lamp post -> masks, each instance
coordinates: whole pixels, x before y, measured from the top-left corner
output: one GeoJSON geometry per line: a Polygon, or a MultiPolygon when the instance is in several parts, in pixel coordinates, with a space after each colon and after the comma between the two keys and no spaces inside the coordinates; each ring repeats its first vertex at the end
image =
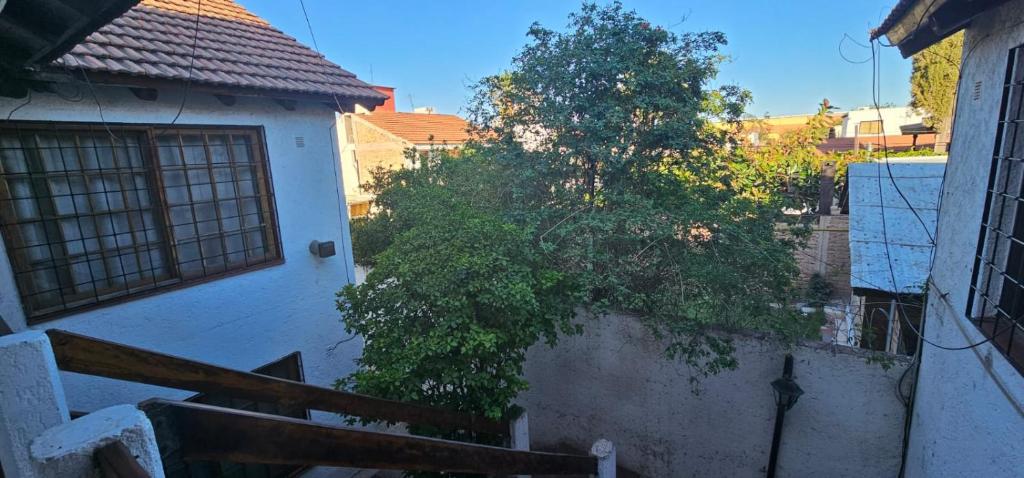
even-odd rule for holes
{"type": "Polygon", "coordinates": [[[792,354],[786,354],[782,378],[776,379],[771,383],[774,393],[777,407],[776,412],[776,417],[767,473],[767,478],[774,478],[775,474],[784,420],[786,411],[792,408],[803,393],[803,391],[793,379],[793,358],[792,354]]]}

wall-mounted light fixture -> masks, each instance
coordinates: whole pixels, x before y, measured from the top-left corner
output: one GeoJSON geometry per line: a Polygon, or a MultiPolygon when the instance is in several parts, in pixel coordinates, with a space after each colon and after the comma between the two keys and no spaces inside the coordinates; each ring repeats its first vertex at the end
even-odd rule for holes
{"type": "Polygon", "coordinates": [[[334,241],[325,241],[323,242],[314,240],[309,244],[309,249],[312,254],[320,258],[325,258],[333,256],[336,254],[335,245],[334,241]]]}
{"type": "Polygon", "coordinates": [[[792,354],[785,354],[783,376],[770,383],[774,391],[776,406],[776,417],[770,453],[770,458],[766,477],[771,478],[775,477],[778,456],[781,440],[784,420],[787,411],[793,407],[804,392],[800,386],[793,379],[793,370],[794,360],[792,354]]]}

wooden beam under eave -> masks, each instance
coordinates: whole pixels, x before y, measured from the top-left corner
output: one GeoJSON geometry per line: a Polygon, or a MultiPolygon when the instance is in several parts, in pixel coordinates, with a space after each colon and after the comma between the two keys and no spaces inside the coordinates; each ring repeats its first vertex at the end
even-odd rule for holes
{"type": "Polygon", "coordinates": [[[286,99],[274,98],[274,102],[283,108],[288,111],[294,111],[296,108],[296,100],[286,99]]]}
{"type": "Polygon", "coordinates": [[[129,89],[135,97],[141,100],[146,101],[156,101],[158,97],[158,90],[154,88],[145,88],[133,87],[129,89]]]}
{"type": "Polygon", "coordinates": [[[237,97],[233,95],[219,94],[212,95],[222,104],[225,106],[234,106],[237,102],[237,97]]]}

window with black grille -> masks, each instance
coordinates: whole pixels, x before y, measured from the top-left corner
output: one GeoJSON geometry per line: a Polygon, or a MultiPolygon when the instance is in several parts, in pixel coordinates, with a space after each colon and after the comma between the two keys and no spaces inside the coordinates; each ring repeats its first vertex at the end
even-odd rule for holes
{"type": "Polygon", "coordinates": [[[112,301],[180,286],[276,262],[281,256],[274,214],[274,196],[259,129],[173,128],[124,126],[70,125],[55,123],[10,123],[0,125],[0,225],[24,308],[32,322],[112,301]]]}
{"type": "Polygon", "coordinates": [[[992,161],[980,234],[967,309],[968,316],[973,318],[980,329],[1020,372],[1024,373],[1024,115],[1021,110],[1024,90],[1024,46],[1011,49],[1005,79],[994,153],[992,161]]]}

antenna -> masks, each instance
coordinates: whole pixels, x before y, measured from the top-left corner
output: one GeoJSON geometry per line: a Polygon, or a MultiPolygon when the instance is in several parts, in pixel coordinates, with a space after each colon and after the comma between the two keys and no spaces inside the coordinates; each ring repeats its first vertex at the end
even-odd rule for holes
{"type": "Polygon", "coordinates": [[[408,94],[408,97],[411,107],[412,110],[415,110],[415,103],[414,103],[412,94],[408,94]]]}
{"type": "Polygon", "coordinates": [[[370,63],[369,68],[370,83],[373,84],[374,84],[374,82],[373,77],[374,79],[373,65],[374,64],[370,63]]]}

